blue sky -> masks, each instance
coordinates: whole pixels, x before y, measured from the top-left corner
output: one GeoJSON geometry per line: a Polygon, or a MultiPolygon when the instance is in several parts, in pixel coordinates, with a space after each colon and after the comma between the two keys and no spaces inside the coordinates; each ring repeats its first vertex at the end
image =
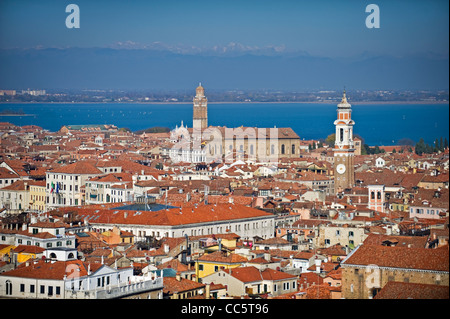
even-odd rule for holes
{"type": "Polygon", "coordinates": [[[414,1],[393,0],[389,1],[331,0],[304,1],[272,0],[239,0],[196,0],[186,1],[164,0],[131,1],[41,0],[0,0],[0,48],[61,47],[107,47],[119,42],[130,41],[145,44],[160,42],[172,45],[190,45],[200,47],[210,47],[235,42],[250,46],[284,46],[289,50],[305,51],[313,55],[340,57],[356,55],[363,53],[402,55],[429,52],[448,55],[448,17],[449,5],[447,0],[414,1]],[[380,7],[381,29],[367,29],[365,25],[366,16],[365,7],[373,2],[380,7]],[[81,29],[66,29],[65,22],[67,15],[65,8],[70,2],[80,6],[81,29]]]}

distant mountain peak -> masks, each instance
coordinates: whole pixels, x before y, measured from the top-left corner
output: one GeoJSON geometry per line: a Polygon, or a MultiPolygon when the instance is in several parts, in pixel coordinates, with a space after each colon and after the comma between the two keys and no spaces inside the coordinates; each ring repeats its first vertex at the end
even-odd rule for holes
{"type": "Polygon", "coordinates": [[[286,54],[309,55],[306,51],[300,51],[288,50],[284,44],[278,45],[257,46],[248,45],[237,42],[233,42],[223,45],[215,45],[208,47],[201,47],[192,45],[176,44],[169,44],[157,41],[147,44],[140,43],[132,41],[126,41],[122,42],[117,42],[108,47],[110,48],[117,49],[131,49],[163,51],[179,54],[206,55],[228,56],[232,56],[244,54],[263,55],[279,55],[286,54]]]}

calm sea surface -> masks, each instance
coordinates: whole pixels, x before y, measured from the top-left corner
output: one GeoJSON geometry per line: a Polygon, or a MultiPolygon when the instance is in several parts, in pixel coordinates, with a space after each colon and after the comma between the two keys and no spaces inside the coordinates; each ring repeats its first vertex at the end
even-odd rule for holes
{"type": "MultiPolygon", "coordinates": [[[[19,126],[28,125],[37,125],[52,131],[58,131],[63,125],[90,124],[113,124],[119,127],[125,127],[134,131],[156,126],[174,128],[183,121],[185,125],[192,127],[192,103],[180,104],[76,104],[56,104],[51,103],[41,104],[6,104],[0,104],[0,112],[7,110],[22,111],[30,116],[0,116],[0,122],[9,122],[19,126]]],[[[352,104],[353,111],[352,116],[355,122],[354,132],[364,138],[366,143],[370,145],[395,145],[400,139],[409,138],[416,142],[422,137],[428,143],[434,143],[436,138],[449,137],[449,104],[352,104]]],[[[242,126],[275,127],[291,127],[303,140],[324,138],[335,132],[333,123],[336,118],[336,104],[282,103],[208,103],[208,125],[234,127],[242,126]]]]}

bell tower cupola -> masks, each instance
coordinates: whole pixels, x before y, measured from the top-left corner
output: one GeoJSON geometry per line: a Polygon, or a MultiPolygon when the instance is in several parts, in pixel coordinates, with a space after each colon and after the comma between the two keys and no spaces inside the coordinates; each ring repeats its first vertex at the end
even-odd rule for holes
{"type": "Polygon", "coordinates": [[[335,191],[340,192],[353,187],[355,182],[354,175],[354,155],[355,151],[353,137],[353,127],[355,123],[351,118],[352,110],[350,103],[348,103],[345,89],[343,95],[341,102],[337,106],[337,118],[334,123],[336,129],[335,134],[334,163],[335,191]]]}

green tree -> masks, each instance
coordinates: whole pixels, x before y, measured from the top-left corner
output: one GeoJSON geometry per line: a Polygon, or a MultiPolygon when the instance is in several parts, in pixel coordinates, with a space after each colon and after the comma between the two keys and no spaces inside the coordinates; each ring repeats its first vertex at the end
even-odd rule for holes
{"type": "Polygon", "coordinates": [[[333,147],[335,143],[335,133],[328,135],[326,139],[325,138],[325,142],[328,146],[333,147]]]}
{"type": "Polygon", "coordinates": [[[420,138],[419,142],[416,143],[415,148],[415,153],[418,155],[422,155],[426,150],[426,145],[423,139],[424,138],[420,138]]]}
{"type": "Polygon", "coordinates": [[[363,144],[363,146],[361,152],[362,155],[368,155],[373,154],[373,150],[370,148],[368,144],[363,144]]]}
{"type": "Polygon", "coordinates": [[[438,138],[436,138],[434,143],[434,147],[433,151],[437,153],[440,149],[439,148],[439,142],[438,138]]]}

